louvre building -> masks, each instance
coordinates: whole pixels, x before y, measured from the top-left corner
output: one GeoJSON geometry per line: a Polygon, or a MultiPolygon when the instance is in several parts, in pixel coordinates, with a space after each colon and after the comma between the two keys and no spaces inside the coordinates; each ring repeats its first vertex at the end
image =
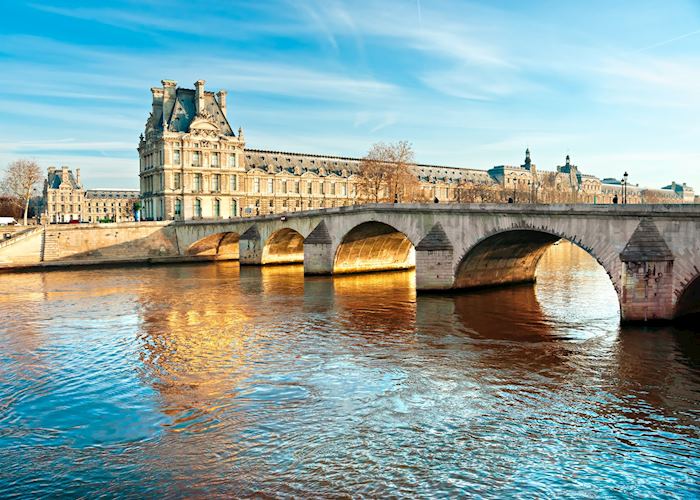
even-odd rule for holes
{"type": "MultiPolygon", "coordinates": [[[[138,146],[140,161],[140,189],[144,219],[159,220],[206,218],[225,218],[343,206],[360,203],[357,173],[361,158],[247,149],[242,128],[235,131],[227,119],[226,91],[207,92],[204,80],[196,81],[194,89],[181,88],[172,80],[162,80],[162,86],[152,88],[152,109],[138,146]]],[[[497,166],[489,170],[418,164],[414,169],[424,199],[442,202],[504,201],[527,202],[559,202],[609,203],[623,191],[620,182],[612,179],[601,180],[593,176],[582,174],[569,158],[554,171],[538,171],[527,150],[523,165],[516,166],[497,166]]],[[[637,203],[653,196],[654,202],[675,203],[692,202],[695,194],[687,185],[674,183],[666,188],[651,190],[627,185],[627,202],[637,203]]]]}

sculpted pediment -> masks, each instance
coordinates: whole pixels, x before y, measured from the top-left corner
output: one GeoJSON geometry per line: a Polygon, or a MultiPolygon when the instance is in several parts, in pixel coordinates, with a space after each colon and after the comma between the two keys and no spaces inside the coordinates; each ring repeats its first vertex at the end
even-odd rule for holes
{"type": "Polygon", "coordinates": [[[212,117],[207,113],[200,113],[191,122],[188,130],[190,133],[204,135],[218,135],[220,129],[218,125],[214,122],[212,117]]]}

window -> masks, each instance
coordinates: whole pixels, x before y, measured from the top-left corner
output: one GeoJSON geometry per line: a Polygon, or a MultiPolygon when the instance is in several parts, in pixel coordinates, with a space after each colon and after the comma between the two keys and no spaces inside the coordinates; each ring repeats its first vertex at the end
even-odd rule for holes
{"type": "Polygon", "coordinates": [[[300,193],[300,181],[296,180],[298,181],[293,181],[295,182],[294,187],[295,185],[295,193],[300,193]]]}
{"type": "Polygon", "coordinates": [[[200,218],[202,217],[202,213],[201,200],[197,198],[194,203],[194,213],[195,217],[199,217],[200,218]]]}
{"type": "Polygon", "coordinates": [[[237,191],[237,176],[235,175],[231,175],[230,178],[230,188],[231,192],[233,192],[237,191]]]}
{"type": "Polygon", "coordinates": [[[194,151],[192,154],[192,166],[200,166],[200,154],[198,151],[194,151]]]}
{"type": "Polygon", "coordinates": [[[285,180],[283,180],[281,184],[282,193],[285,194],[287,193],[287,181],[285,180]]]}
{"type": "Polygon", "coordinates": [[[194,174],[193,183],[193,191],[197,192],[201,192],[202,188],[202,174],[196,173],[198,174],[194,174]]]}
{"type": "Polygon", "coordinates": [[[336,193],[336,185],[335,183],[331,183],[330,187],[331,191],[330,195],[335,195],[336,193]]]}
{"type": "Polygon", "coordinates": [[[340,185],[341,189],[341,194],[342,196],[346,196],[347,194],[347,187],[345,183],[343,183],[340,185]]]}
{"type": "Polygon", "coordinates": [[[233,217],[237,217],[238,213],[237,205],[237,201],[234,199],[232,200],[231,201],[231,212],[230,216],[233,217]]]}
{"type": "Polygon", "coordinates": [[[312,183],[311,181],[307,181],[307,193],[309,194],[313,194],[313,188],[312,183]]]}
{"type": "Polygon", "coordinates": [[[228,164],[229,168],[235,168],[236,166],[236,156],[235,154],[231,154],[228,158],[228,164]]]}
{"type": "Polygon", "coordinates": [[[174,172],[173,183],[174,189],[181,189],[182,185],[181,178],[181,173],[177,172],[175,174],[174,172]]]}
{"type": "Polygon", "coordinates": [[[219,217],[221,216],[221,201],[218,199],[217,198],[214,202],[214,216],[218,218],[219,217]]]}
{"type": "Polygon", "coordinates": [[[173,153],[173,163],[177,165],[179,165],[181,160],[180,155],[180,150],[174,150],[173,153]]]}
{"type": "Polygon", "coordinates": [[[260,191],[260,178],[258,177],[254,177],[253,180],[253,192],[259,193],[260,191]]]}
{"type": "Polygon", "coordinates": [[[177,217],[181,217],[182,213],[182,202],[178,197],[175,201],[175,208],[174,206],[175,216],[177,217]]]}
{"type": "Polygon", "coordinates": [[[270,178],[267,181],[267,189],[268,193],[274,193],[274,179],[270,178]]]}
{"type": "Polygon", "coordinates": [[[219,153],[217,152],[213,153],[212,152],[211,161],[211,167],[219,167],[219,153]]]}
{"type": "Polygon", "coordinates": [[[221,188],[220,189],[221,183],[221,176],[218,174],[216,174],[212,176],[212,191],[215,192],[219,192],[221,188]]]}
{"type": "Polygon", "coordinates": [[[325,183],[323,182],[321,182],[320,185],[320,194],[322,195],[326,194],[325,191],[326,191],[325,187],[325,183]]]}

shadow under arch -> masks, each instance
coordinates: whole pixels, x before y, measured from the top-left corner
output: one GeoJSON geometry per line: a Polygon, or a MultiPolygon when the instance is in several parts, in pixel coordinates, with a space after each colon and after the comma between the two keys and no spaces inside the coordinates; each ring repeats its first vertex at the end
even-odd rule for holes
{"type": "Polygon", "coordinates": [[[214,260],[239,260],[239,244],[240,234],[233,232],[224,232],[210,235],[195,242],[188,247],[185,253],[188,256],[195,256],[210,257],[214,260]]]}
{"type": "Polygon", "coordinates": [[[698,275],[685,287],[676,304],[673,318],[685,321],[692,319],[700,319],[700,275],[698,275]]]}
{"type": "MultiPolygon", "coordinates": [[[[565,236],[537,229],[518,229],[505,230],[486,236],[468,249],[457,267],[455,274],[454,288],[475,288],[535,282],[537,266],[546,251],[559,240],[565,240],[582,249],[602,267],[610,278],[610,272],[590,249],[586,248],[565,236]]],[[[619,293],[611,277],[611,283],[615,289],[619,304],[619,293]]]]}
{"type": "Polygon", "coordinates": [[[378,221],[369,221],[360,224],[351,229],[343,238],[336,251],[334,260],[333,273],[337,274],[411,269],[415,267],[415,249],[413,244],[405,234],[399,231],[392,226],[378,221]]]}
{"type": "Polygon", "coordinates": [[[290,264],[303,263],[304,259],[304,253],[303,249],[304,237],[298,232],[289,228],[283,228],[273,233],[267,240],[264,245],[261,264],[290,264]]]}

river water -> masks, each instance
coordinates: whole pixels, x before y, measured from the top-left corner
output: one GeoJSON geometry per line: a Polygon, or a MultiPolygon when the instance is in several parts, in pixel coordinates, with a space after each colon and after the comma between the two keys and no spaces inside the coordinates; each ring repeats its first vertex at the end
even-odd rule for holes
{"type": "Polygon", "coordinates": [[[538,284],[451,295],[416,296],[413,272],[305,278],[301,266],[241,268],[235,262],[0,275],[0,496],[167,496],[171,497],[266,496],[580,496],[690,497],[700,495],[700,333],[675,327],[620,327],[616,295],[602,268],[578,248],[562,243],[548,251],[538,269],[538,284]]]}

